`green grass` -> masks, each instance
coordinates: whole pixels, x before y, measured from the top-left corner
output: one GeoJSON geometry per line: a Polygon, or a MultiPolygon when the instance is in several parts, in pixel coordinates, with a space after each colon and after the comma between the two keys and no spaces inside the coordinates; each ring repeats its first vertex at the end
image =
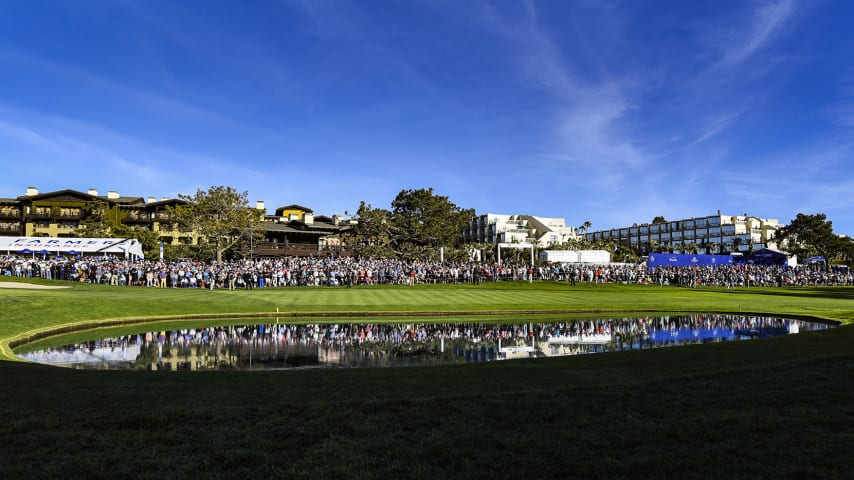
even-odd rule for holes
{"type": "MultiPolygon", "coordinates": [[[[157,478],[520,478],[524,477],[847,478],[854,467],[854,344],[854,326],[761,341],[721,343],[681,348],[446,367],[363,370],[317,370],[261,372],[114,372],[69,370],[0,360],[0,436],[0,478],[51,478],[61,476],[157,478]]],[[[806,316],[850,323],[854,320],[854,288],[729,290],[615,285],[571,287],[565,284],[507,283],[475,286],[446,286],[272,289],[247,291],[166,290],[77,285],[65,290],[0,290],[0,341],[9,355],[8,343],[54,329],[103,321],[126,321],[167,317],[181,323],[186,315],[221,314],[233,315],[264,314],[286,316],[438,313],[571,312],[757,312],[806,316]]]]}

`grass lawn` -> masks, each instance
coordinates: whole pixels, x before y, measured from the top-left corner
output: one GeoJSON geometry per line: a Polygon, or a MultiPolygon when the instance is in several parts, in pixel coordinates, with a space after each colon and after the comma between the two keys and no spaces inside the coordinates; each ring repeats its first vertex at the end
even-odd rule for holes
{"type": "Polygon", "coordinates": [[[114,372],[69,370],[11,361],[9,343],[36,336],[42,331],[102,321],[129,321],[208,314],[333,315],[540,312],[755,312],[808,316],[849,323],[854,321],[854,288],[788,289],[687,289],[621,285],[579,286],[551,283],[506,283],[475,286],[447,286],[267,289],[248,291],[167,290],[80,285],[60,290],[0,289],[0,348],[7,361],[0,361],[0,436],[0,478],[51,478],[74,475],[89,478],[518,478],[522,477],[849,478],[854,462],[854,326],[760,341],[721,343],[680,348],[442,367],[365,370],[310,370],[258,372],[114,372]]]}

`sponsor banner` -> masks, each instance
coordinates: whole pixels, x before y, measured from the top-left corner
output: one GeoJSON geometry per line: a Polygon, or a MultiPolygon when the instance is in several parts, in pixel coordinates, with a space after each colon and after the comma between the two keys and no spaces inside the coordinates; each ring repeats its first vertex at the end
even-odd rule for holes
{"type": "Polygon", "coordinates": [[[112,254],[131,255],[142,258],[143,254],[141,246],[137,239],[117,238],[65,238],[43,237],[0,237],[0,251],[47,254],[67,254],[71,255],[88,254],[112,254]]]}
{"type": "Polygon", "coordinates": [[[657,267],[662,267],[673,266],[677,267],[692,266],[726,266],[734,264],[733,257],[729,255],[687,254],[676,254],[657,253],[648,255],[648,269],[654,269],[657,267]]]}

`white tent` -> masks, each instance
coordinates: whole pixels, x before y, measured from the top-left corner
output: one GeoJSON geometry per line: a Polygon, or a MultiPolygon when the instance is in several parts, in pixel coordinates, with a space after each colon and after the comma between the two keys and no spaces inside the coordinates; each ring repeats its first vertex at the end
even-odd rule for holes
{"type": "Polygon", "coordinates": [[[144,258],[142,247],[138,240],[130,238],[66,238],[44,237],[0,237],[0,251],[30,254],[59,254],[82,255],[106,255],[110,254],[128,257],[132,256],[140,258],[144,258]]]}
{"type": "Polygon", "coordinates": [[[610,263],[611,259],[609,251],[604,250],[548,250],[540,252],[540,260],[544,262],[567,263],[588,263],[605,264],[610,263]]]}

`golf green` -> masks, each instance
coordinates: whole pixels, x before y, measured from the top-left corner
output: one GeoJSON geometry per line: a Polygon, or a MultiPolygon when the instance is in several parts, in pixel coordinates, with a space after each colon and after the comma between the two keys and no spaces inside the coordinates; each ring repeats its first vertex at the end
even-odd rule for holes
{"type": "MultiPolygon", "coordinates": [[[[790,478],[844,478],[854,467],[854,457],[846,452],[854,437],[854,327],[839,328],[760,341],[707,344],[682,348],[427,368],[184,373],[77,371],[11,361],[0,361],[0,436],[0,478],[39,478],[84,474],[88,478],[174,478],[194,476],[217,478],[467,478],[569,477],[790,478]]],[[[854,319],[854,288],[808,288],[692,289],[629,285],[571,286],[559,283],[504,283],[473,286],[446,286],[264,289],[247,291],[170,290],[29,281],[33,284],[70,286],[63,289],[0,289],[0,340],[6,360],[14,360],[8,345],[51,330],[115,323],[214,315],[307,315],[476,314],[676,312],[756,312],[834,320],[846,325],[854,319]]]]}

